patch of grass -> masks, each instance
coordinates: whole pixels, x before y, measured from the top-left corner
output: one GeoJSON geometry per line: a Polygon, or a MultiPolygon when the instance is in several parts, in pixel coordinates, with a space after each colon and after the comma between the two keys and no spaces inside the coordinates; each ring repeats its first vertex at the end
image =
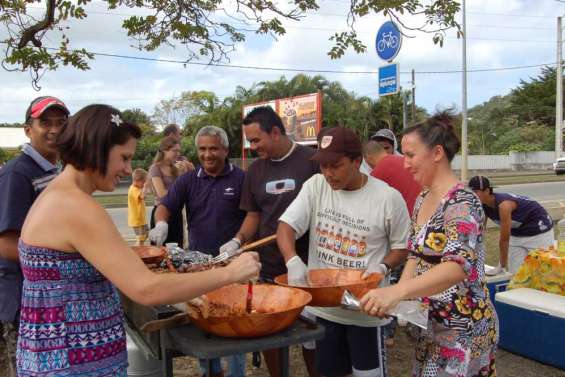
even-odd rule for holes
{"type": "Polygon", "coordinates": [[[485,263],[492,266],[496,266],[499,261],[499,234],[500,236],[499,228],[491,228],[487,230],[484,238],[485,256],[485,263]]]}

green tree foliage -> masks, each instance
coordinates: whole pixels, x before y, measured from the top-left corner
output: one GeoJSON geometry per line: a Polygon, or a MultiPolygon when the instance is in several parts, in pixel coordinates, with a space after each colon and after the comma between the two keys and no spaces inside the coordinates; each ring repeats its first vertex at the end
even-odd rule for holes
{"type": "Polygon", "coordinates": [[[556,69],[551,67],[545,67],[541,69],[541,74],[537,77],[533,78],[529,81],[521,80],[520,85],[511,92],[512,113],[515,114],[520,122],[530,122],[534,121],[549,125],[555,124],[556,85],[556,69]]]}
{"type": "Polygon", "coordinates": [[[23,128],[24,126],[24,124],[22,123],[0,123],[0,127],[13,128],[23,128]]]}
{"type": "Polygon", "coordinates": [[[0,165],[4,164],[7,160],[8,162],[8,152],[5,150],[1,148],[0,149],[0,165]]]}
{"type": "MultiPolygon", "coordinates": [[[[117,12],[119,7],[127,7],[141,15],[132,15],[124,20],[122,26],[127,36],[135,40],[139,50],[154,51],[162,45],[184,46],[186,50],[186,62],[202,58],[213,64],[225,60],[237,44],[245,40],[247,33],[269,34],[275,37],[286,32],[283,24],[284,20],[298,21],[308,13],[318,11],[318,0],[294,0],[290,2],[275,2],[268,0],[235,0],[230,3],[214,0],[177,1],[173,0],[105,0],[109,12],[117,12]]],[[[2,62],[5,69],[31,72],[33,85],[38,87],[38,82],[45,70],[56,70],[62,65],[69,65],[80,70],[89,70],[89,61],[95,56],[83,48],[73,48],[67,33],[69,28],[87,17],[87,6],[93,0],[45,0],[46,9],[41,19],[28,14],[28,8],[37,1],[0,0],[0,22],[6,26],[7,36],[3,40],[5,56],[2,62]],[[58,48],[43,45],[44,38],[59,42],[58,48]]],[[[372,14],[382,14],[400,23],[405,34],[420,31],[431,33],[434,43],[442,45],[446,29],[457,28],[459,37],[460,29],[455,17],[460,9],[460,2],[456,0],[350,0],[347,31],[336,33],[329,38],[335,43],[328,53],[331,59],[340,58],[350,47],[359,54],[368,50],[360,40],[355,30],[356,19],[372,14]],[[413,24],[415,20],[420,20],[418,25],[413,24]]]]}
{"type": "MultiPolygon", "coordinates": [[[[214,93],[206,91],[185,91],[178,97],[163,101],[156,107],[153,117],[155,122],[163,125],[174,121],[184,126],[182,148],[183,154],[195,162],[197,159],[193,137],[202,126],[213,125],[223,128],[228,135],[230,143],[230,156],[235,157],[241,156],[242,140],[241,126],[243,105],[312,93],[319,91],[323,92],[323,121],[329,125],[341,125],[354,129],[365,140],[379,128],[391,128],[398,134],[402,128],[402,94],[385,97],[377,101],[367,97],[358,97],[353,93],[349,92],[338,82],[329,81],[321,75],[311,76],[299,74],[289,80],[283,76],[277,80],[260,82],[249,88],[237,87],[234,94],[220,101],[214,93]]],[[[424,109],[417,108],[416,120],[423,120],[428,115],[424,109]]],[[[144,144],[141,148],[148,149],[149,145],[144,144]]]]}
{"type": "Polygon", "coordinates": [[[150,116],[138,108],[122,110],[122,115],[125,121],[137,124],[142,129],[142,139],[138,141],[136,150],[132,164],[133,168],[142,168],[147,169],[150,165],[156,153],[160,139],[152,122],[150,116]]]}
{"type": "Polygon", "coordinates": [[[7,162],[21,153],[21,148],[15,149],[4,149],[0,148],[0,165],[2,165],[7,162]]]}
{"type": "Polygon", "coordinates": [[[133,158],[132,165],[133,168],[141,168],[148,169],[152,162],[157,152],[161,138],[160,135],[148,135],[144,136],[138,141],[135,154],[133,158]]]}
{"type": "Polygon", "coordinates": [[[556,69],[548,67],[543,67],[539,76],[527,80],[521,80],[519,85],[506,96],[495,96],[488,101],[469,110],[469,146],[471,154],[506,154],[512,151],[529,151],[552,150],[554,146],[556,69]]]}
{"type": "Polygon", "coordinates": [[[133,109],[128,109],[123,111],[122,115],[125,121],[136,124],[140,127],[144,135],[154,135],[156,132],[155,128],[149,116],[139,108],[135,108],[133,109]]]}

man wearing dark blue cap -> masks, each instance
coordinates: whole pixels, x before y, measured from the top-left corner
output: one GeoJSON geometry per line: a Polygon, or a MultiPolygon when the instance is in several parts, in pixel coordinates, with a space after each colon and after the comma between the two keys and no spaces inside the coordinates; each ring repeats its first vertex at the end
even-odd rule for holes
{"type": "Polygon", "coordinates": [[[56,164],[58,157],[56,142],[58,136],[69,115],[69,111],[64,103],[55,97],[45,96],[34,99],[27,109],[24,130],[31,142],[23,145],[22,154],[7,163],[0,171],[0,200],[2,204],[0,208],[0,321],[2,325],[2,335],[6,344],[5,349],[8,366],[7,376],[16,376],[15,354],[18,328],[22,279],[22,275],[18,259],[18,240],[24,220],[31,206],[37,197],[58,172],[56,164]]]}

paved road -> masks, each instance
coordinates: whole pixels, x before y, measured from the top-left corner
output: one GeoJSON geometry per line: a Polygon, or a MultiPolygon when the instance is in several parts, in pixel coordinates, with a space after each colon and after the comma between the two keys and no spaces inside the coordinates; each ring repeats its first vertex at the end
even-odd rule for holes
{"type": "MultiPolygon", "coordinates": [[[[135,240],[135,236],[133,230],[128,226],[127,221],[127,208],[111,208],[106,210],[110,215],[116,226],[119,230],[126,240],[130,241],[135,240]]],[[[151,213],[152,207],[147,207],[147,219],[149,219],[151,213]]]]}
{"type": "Polygon", "coordinates": [[[543,182],[539,183],[521,184],[499,186],[499,188],[495,187],[495,191],[515,193],[516,194],[528,196],[538,201],[542,204],[552,202],[565,202],[565,182],[543,182]]]}

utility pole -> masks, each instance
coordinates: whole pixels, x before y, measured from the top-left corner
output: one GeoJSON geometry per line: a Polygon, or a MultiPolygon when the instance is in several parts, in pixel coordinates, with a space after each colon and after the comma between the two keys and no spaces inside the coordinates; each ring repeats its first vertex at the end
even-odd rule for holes
{"type": "Polygon", "coordinates": [[[412,125],[416,123],[416,115],[415,88],[415,70],[413,69],[411,70],[412,80],[412,101],[411,105],[412,109],[412,125]]]}
{"type": "Polygon", "coordinates": [[[462,30],[463,34],[462,43],[462,130],[461,147],[461,181],[465,183],[467,182],[468,170],[467,151],[468,153],[467,128],[467,75],[466,52],[466,9],[465,0],[462,0],[462,30]]]}
{"type": "Polygon", "coordinates": [[[563,150],[563,134],[562,130],[563,120],[563,97],[562,99],[563,89],[562,64],[562,18],[561,16],[557,18],[557,57],[556,80],[556,107],[555,140],[555,157],[556,159],[560,157],[563,150]]]}
{"type": "Polygon", "coordinates": [[[404,110],[402,111],[403,117],[403,130],[406,130],[408,127],[408,116],[407,112],[408,108],[407,103],[407,95],[408,97],[407,91],[402,91],[402,87],[400,92],[402,96],[403,105],[402,109],[404,110]]]}

